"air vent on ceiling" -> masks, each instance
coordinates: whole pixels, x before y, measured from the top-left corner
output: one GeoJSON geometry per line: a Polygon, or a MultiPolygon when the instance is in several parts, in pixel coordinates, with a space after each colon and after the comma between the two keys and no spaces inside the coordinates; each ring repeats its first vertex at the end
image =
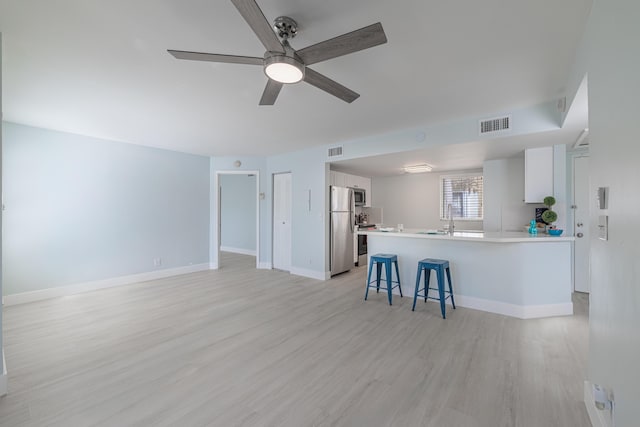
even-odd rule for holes
{"type": "Polygon", "coordinates": [[[494,118],[480,121],[480,134],[484,134],[508,130],[510,129],[511,122],[511,118],[509,115],[504,117],[494,118]]]}
{"type": "Polygon", "coordinates": [[[333,147],[328,149],[328,157],[331,157],[342,156],[343,152],[343,146],[336,146],[338,147],[333,147]]]}

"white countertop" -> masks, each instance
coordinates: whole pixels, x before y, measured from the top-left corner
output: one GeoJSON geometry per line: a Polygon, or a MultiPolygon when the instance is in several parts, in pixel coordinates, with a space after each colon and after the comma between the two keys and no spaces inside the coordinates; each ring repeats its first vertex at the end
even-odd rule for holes
{"type": "Polygon", "coordinates": [[[377,236],[428,239],[450,240],[461,241],[483,242],[494,243],[514,243],[525,242],[529,243],[540,242],[566,242],[575,240],[574,236],[553,236],[545,234],[540,234],[533,236],[526,232],[477,232],[465,231],[455,232],[453,236],[446,234],[429,234],[425,229],[405,229],[401,232],[396,230],[392,231],[381,231],[380,229],[370,230],[358,230],[357,234],[364,235],[377,236]]]}

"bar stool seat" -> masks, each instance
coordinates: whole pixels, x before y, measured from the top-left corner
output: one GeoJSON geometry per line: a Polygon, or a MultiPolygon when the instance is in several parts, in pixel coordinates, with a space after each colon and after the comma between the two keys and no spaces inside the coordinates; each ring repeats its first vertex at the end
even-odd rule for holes
{"type": "Polygon", "coordinates": [[[416,302],[418,297],[424,297],[425,302],[429,299],[440,300],[440,306],[443,319],[446,318],[445,307],[445,300],[450,297],[453,308],[456,309],[453,295],[449,261],[445,260],[427,258],[419,261],[418,266],[416,281],[412,311],[415,311],[416,302]],[[429,288],[431,270],[435,270],[437,275],[437,288],[429,288]],[[438,290],[438,298],[429,296],[429,290],[438,290]],[[420,290],[420,277],[424,271],[424,287],[420,290]],[[445,271],[448,282],[448,291],[445,291],[444,275],[445,271]],[[423,294],[419,294],[422,290],[423,294]]]}
{"type": "Polygon", "coordinates": [[[385,277],[386,287],[387,293],[389,305],[392,305],[392,289],[399,288],[400,296],[403,297],[400,282],[397,255],[391,254],[377,254],[371,256],[369,262],[367,284],[365,296],[365,302],[368,297],[368,292],[370,287],[375,287],[377,293],[379,292],[381,279],[382,267],[384,264],[385,270],[385,277]],[[375,263],[376,269],[376,274],[375,285],[371,285],[371,274],[375,263]],[[396,281],[393,280],[392,263],[395,267],[396,281]]]}

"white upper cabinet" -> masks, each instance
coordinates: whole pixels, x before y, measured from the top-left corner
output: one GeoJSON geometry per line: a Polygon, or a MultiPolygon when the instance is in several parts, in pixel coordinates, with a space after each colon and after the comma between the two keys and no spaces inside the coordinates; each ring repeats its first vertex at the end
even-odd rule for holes
{"type": "Polygon", "coordinates": [[[553,194],[553,147],[543,147],[539,148],[529,149],[525,150],[525,203],[542,203],[544,198],[553,194]]]}
{"type": "Polygon", "coordinates": [[[330,170],[330,185],[343,187],[360,188],[366,190],[366,201],[365,206],[370,208],[371,190],[371,180],[370,178],[353,175],[336,171],[330,170]]]}
{"type": "Polygon", "coordinates": [[[330,185],[334,186],[343,187],[348,187],[346,178],[347,174],[341,172],[335,171],[330,171],[330,185]]]}
{"type": "Polygon", "coordinates": [[[347,184],[348,187],[359,188],[365,188],[366,184],[367,178],[353,175],[347,175],[348,185],[347,184]]]}

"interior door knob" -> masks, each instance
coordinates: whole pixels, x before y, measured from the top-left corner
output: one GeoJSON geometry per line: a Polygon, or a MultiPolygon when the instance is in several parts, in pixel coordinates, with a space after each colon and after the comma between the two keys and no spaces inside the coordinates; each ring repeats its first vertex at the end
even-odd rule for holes
{"type": "Polygon", "coordinates": [[[583,225],[583,223],[581,222],[579,222],[575,225],[578,227],[582,227],[583,225]]]}
{"type": "Polygon", "coordinates": [[[575,235],[579,238],[582,238],[583,237],[583,233],[581,232],[580,232],[575,235]]]}

